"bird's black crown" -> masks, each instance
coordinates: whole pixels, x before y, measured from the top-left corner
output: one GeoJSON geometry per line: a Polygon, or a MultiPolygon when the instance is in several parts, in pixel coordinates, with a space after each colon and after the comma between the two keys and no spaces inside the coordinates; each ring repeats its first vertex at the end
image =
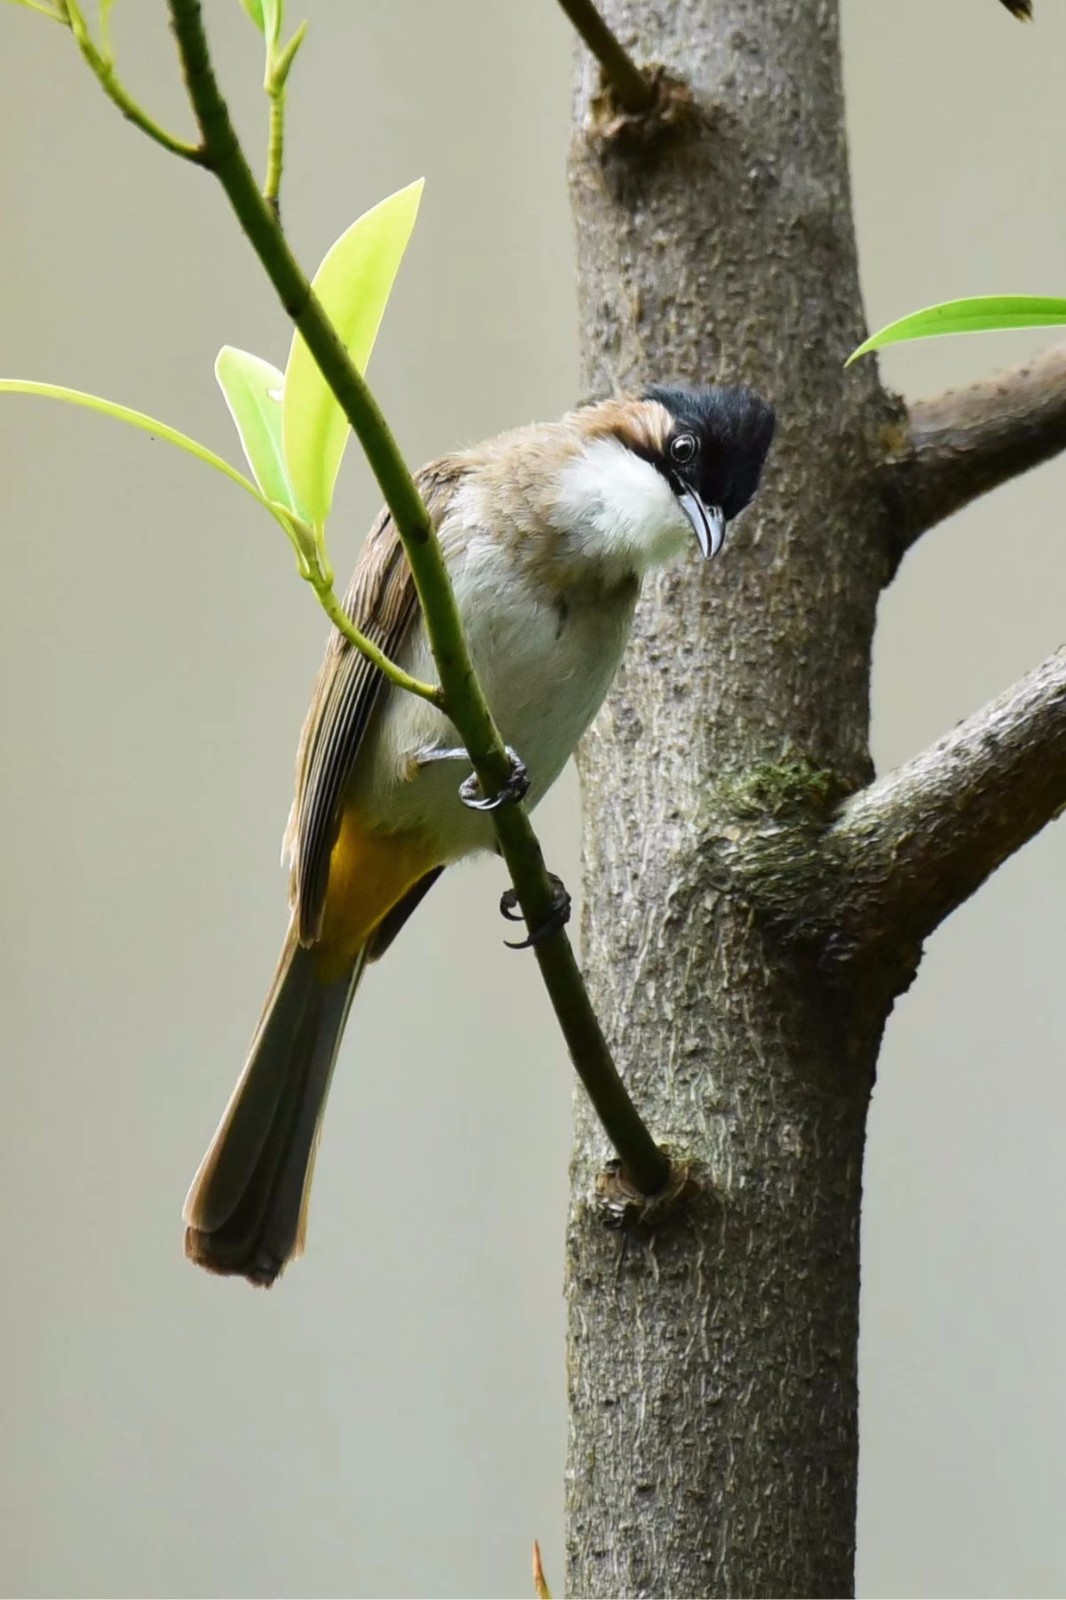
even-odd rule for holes
{"type": "Polygon", "coordinates": [[[705,505],[720,506],[728,521],[738,515],[755,495],[775,430],[775,413],[769,405],[747,387],[710,386],[699,388],[658,385],[648,388],[641,398],[660,402],[673,417],[675,425],[667,439],[664,458],[658,465],[673,481],[693,488],[705,505]],[[684,438],[689,434],[695,441],[695,450],[684,438]]]}

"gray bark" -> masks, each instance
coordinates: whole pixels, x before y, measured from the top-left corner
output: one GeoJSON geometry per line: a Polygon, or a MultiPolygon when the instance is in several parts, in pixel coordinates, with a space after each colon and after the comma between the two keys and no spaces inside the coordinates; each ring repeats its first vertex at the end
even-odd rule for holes
{"type": "Polygon", "coordinates": [[[850,1595],[856,1490],[859,1221],[865,1120],[885,1018],[916,972],[924,937],[1066,803],[1066,652],[1058,654],[908,765],[874,785],[868,749],[868,691],[876,602],[908,546],[941,516],[1066,446],[1066,361],[1061,350],[974,388],[907,409],[879,388],[873,363],[843,369],[863,333],[844,139],[836,0],[608,0],[604,14],[639,62],[652,63],[658,110],[650,117],[620,112],[582,56],[571,161],[586,391],[593,396],[661,380],[747,381],[776,403],[780,423],[764,488],[715,563],[665,573],[647,588],[618,686],[579,758],[585,802],[585,958],[594,1002],[635,1100],[675,1162],[671,1194],[648,1206],[610,1166],[602,1133],[579,1097],[567,1266],[571,1427],[568,1476],[568,1592],[576,1596],[850,1595]]]}
{"type": "Polygon", "coordinates": [[[606,1145],[585,1104],[579,1103],[568,1255],[569,1375],[568,1592],[574,1596],[843,1595],[852,1589],[857,1450],[856,1381],[859,1209],[865,1119],[881,1031],[893,997],[912,977],[912,962],[842,969],[790,933],[790,914],[818,869],[817,841],[832,805],[869,781],[868,686],[875,604],[894,563],[892,497],[871,490],[897,409],[878,390],[873,363],[842,367],[863,332],[848,182],[835,0],[612,0],[601,9],[639,61],[661,63],[693,90],[694,113],[658,139],[643,140],[601,110],[598,69],[581,53],[571,166],[586,393],[598,395],[653,379],[746,381],[776,403],[780,419],[766,484],[713,565],[685,564],[648,587],[619,684],[581,756],[585,819],[585,964],[618,1064],[654,1132],[692,1165],[696,1192],[659,1225],[609,1231],[596,1196],[606,1145]],[[775,914],[734,865],[771,819],[777,843],[775,914]]]}

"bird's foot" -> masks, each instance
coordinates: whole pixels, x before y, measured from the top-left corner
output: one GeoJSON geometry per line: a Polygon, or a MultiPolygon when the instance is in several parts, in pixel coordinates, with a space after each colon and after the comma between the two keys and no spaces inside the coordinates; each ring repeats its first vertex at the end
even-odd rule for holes
{"type": "MultiPolygon", "coordinates": [[[[460,799],[467,808],[482,812],[491,812],[508,803],[516,803],[524,798],[530,787],[530,778],[526,765],[510,746],[505,746],[512,773],[495,796],[483,797],[476,773],[471,773],[459,787],[460,799]]],[[[418,768],[442,761],[470,762],[468,752],[462,747],[452,748],[434,745],[420,750],[414,758],[414,766],[418,768]]]]}
{"type": "MultiPolygon", "coordinates": [[[[553,909],[542,924],[532,931],[522,941],[504,941],[507,948],[518,950],[534,947],[546,938],[564,927],[570,919],[572,902],[571,897],[561,879],[553,873],[548,874],[553,892],[553,909]]],[[[521,922],[523,918],[514,888],[507,888],[500,898],[500,911],[504,918],[511,922],[521,922]]]]}
{"type": "Polygon", "coordinates": [[[470,809],[481,812],[491,812],[506,804],[516,803],[523,799],[530,787],[530,777],[526,765],[511,747],[507,745],[506,752],[511,765],[510,776],[496,794],[488,797],[482,796],[477,773],[471,773],[460,786],[459,793],[462,803],[470,809]]]}

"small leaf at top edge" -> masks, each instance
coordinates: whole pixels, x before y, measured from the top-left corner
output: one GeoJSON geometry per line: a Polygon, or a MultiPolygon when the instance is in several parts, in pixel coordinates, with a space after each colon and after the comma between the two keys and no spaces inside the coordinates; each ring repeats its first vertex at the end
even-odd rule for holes
{"type": "Polygon", "coordinates": [[[1066,325],[1066,298],[1022,295],[999,295],[965,298],[931,306],[891,323],[872,335],[851,354],[846,365],[871,352],[894,344],[943,335],[1019,329],[1031,327],[1066,325]]]}

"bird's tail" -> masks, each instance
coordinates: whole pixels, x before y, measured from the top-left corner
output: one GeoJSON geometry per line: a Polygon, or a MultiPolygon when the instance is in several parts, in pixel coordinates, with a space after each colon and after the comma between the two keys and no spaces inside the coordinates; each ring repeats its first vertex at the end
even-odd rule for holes
{"type": "Polygon", "coordinates": [[[270,1285],[289,1260],[302,1253],[313,1165],[327,1093],[347,1014],[365,962],[364,951],[342,975],[324,978],[314,952],[300,945],[291,927],[245,1066],[218,1129],[194,1179],[185,1204],[185,1254],[214,1273],[242,1275],[255,1284],[270,1285]]]}

